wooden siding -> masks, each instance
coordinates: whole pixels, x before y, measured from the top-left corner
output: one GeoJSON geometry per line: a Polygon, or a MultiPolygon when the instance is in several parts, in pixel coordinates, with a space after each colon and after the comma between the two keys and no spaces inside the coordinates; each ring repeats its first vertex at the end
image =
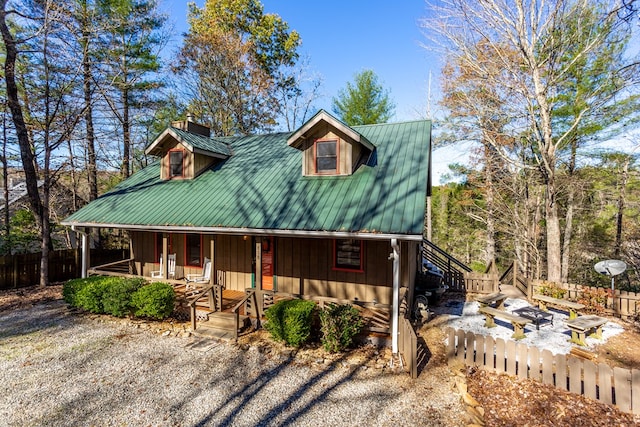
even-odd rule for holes
{"type": "Polygon", "coordinates": [[[333,239],[309,239],[276,238],[276,253],[275,270],[277,291],[294,294],[301,294],[313,296],[323,296],[341,299],[354,299],[370,302],[374,301],[385,304],[391,304],[392,270],[392,263],[388,258],[391,248],[389,242],[371,241],[364,241],[364,273],[333,270],[333,239]]]}
{"type": "MultiPolygon", "coordinates": [[[[390,241],[364,241],[363,252],[363,272],[333,270],[333,239],[295,238],[275,237],[274,283],[275,290],[284,293],[336,298],[343,300],[354,300],[384,304],[392,304],[393,264],[388,255],[392,252],[390,241]]],[[[254,258],[254,238],[248,236],[204,235],[202,239],[202,257],[210,257],[211,240],[215,238],[215,254],[212,269],[217,278],[220,274],[227,290],[243,291],[254,286],[253,262],[254,258]]],[[[132,232],[132,251],[135,255],[136,270],[147,276],[159,268],[156,256],[154,232],[132,232]]],[[[176,253],[176,277],[181,278],[192,273],[201,273],[202,269],[198,267],[185,267],[184,234],[169,234],[171,241],[171,253],[176,253]]],[[[410,288],[409,284],[415,276],[415,244],[405,242],[401,243],[401,285],[410,288]]]]}
{"type": "Polygon", "coordinates": [[[193,153],[189,152],[184,145],[174,140],[170,140],[164,148],[164,154],[161,160],[161,168],[160,175],[161,179],[168,179],[170,150],[183,150],[183,178],[176,178],[179,179],[189,179],[194,177],[194,157],[193,153]]]}
{"type": "Polygon", "coordinates": [[[205,170],[217,160],[209,156],[202,154],[196,153],[192,154],[194,158],[193,165],[193,176],[196,177],[205,170]]]}
{"type": "Polygon", "coordinates": [[[179,149],[184,151],[184,174],[182,179],[191,179],[199,175],[203,171],[205,170],[215,162],[215,159],[209,156],[202,154],[189,152],[181,143],[172,140],[172,143],[166,145],[164,149],[165,153],[161,160],[161,169],[160,173],[161,179],[168,179],[169,159],[170,150],[179,149]]]}
{"type": "Polygon", "coordinates": [[[326,140],[338,140],[338,167],[339,175],[349,175],[353,174],[354,162],[358,160],[357,156],[360,154],[359,150],[354,154],[354,148],[357,144],[349,141],[342,136],[329,130],[328,125],[319,126],[317,130],[305,145],[302,147],[304,151],[303,158],[303,174],[312,176],[315,175],[314,152],[314,141],[319,139],[326,140]]]}

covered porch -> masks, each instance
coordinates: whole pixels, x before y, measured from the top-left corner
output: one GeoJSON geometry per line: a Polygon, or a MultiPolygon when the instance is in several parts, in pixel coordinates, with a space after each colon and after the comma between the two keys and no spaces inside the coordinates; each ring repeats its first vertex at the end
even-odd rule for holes
{"type": "MultiPolygon", "coordinates": [[[[360,272],[343,271],[323,266],[331,263],[331,252],[336,250],[329,239],[303,239],[280,236],[271,238],[266,246],[267,236],[202,236],[203,256],[211,260],[211,273],[208,283],[188,284],[185,279],[187,270],[180,265],[176,266],[173,278],[169,273],[169,264],[162,254],[163,261],[153,263],[155,256],[149,246],[150,241],[163,254],[170,254],[177,249],[172,240],[184,241],[168,233],[144,232],[132,232],[131,257],[126,260],[87,268],[87,274],[141,277],[151,281],[162,281],[172,284],[176,292],[178,313],[188,317],[194,330],[205,330],[212,319],[226,318],[226,327],[233,339],[250,323],[258,327],[264,316],[265,310],[280,300],[295,298],[315,301],[321,307],[327,304],[350,304],[358,309],[365,320],[365,332],[391,340],[393,327],[393,291],[394,275],[393,248],[390,241],[369,241],[362,244],[363,258],[360,272]],[[152,278],[150,272],[162,266],[164,270],[159,278],[152,278]],[[162,236],[160,245],[149,238],[151,234],[162,236]],[[264,264],[265,258],[271,265],[264,264]]],[[[406,250],[403,262],[398,256],[398,270],[402,264],[406,282],[410,283],[409,242],[400,242],[397,247],[406,250]]],[[[189,270],[202,273],[203,267],[189,270]]],[[[407,295],[409,286],[403,285],[407,295]]],[[[178,265],[183,261],[178,257],[178,265]]]]}

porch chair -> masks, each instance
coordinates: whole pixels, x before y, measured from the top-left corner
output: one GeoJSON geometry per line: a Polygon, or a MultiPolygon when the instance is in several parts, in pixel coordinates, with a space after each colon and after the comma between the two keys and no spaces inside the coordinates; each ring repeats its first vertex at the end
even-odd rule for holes
{"type": "MultiPolygon", "coordinates": [[[[175,278],[176,256],[175,252],[174,254],[169,254],[167,258],[168,268],[168,278],[175,278]]],[[[153,271],[151,273],[151,278],[163,278],[164,269],[163,268],[163,257],[161,254],[159,263],[160,265],[159,270],[153,271]]]]}
{"type": "Polygon", "coordinates": [[[186,290],[194,290],[198,288],[197,284],[206,284],[210,282],[211,270],[211,264],[210,259],[205,257],[203,264],[203,269],[202,274],[187,274],[186,279],[186,290]]]}

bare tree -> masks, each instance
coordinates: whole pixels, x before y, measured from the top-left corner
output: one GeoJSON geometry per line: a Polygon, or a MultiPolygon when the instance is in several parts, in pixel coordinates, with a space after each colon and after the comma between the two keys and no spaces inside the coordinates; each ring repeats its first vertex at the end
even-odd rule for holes
{"type": "MultiPolygon", "coordinates": [[[[504,128],[504,134],[531,150],[533,164],[519,163],[522,169],[536,167],[545,187],[546,276],[549,280],[561,281],[561,249],[559,165],[565,148],[569,144],[571,135],[594,109],[604,108],[615,96],[624,93],[632,79],[624,79],[623,74],[637,69],[637,62],[618,63],[610,69],[608,78],[617,83],[615,90],[602,91],[600,86],[585,89],[591,92],[583,96],[589,100],[562,126],[557,126],[557,97],[566,86],[567,79],[574,75],[576,65],[584,58],[599,58],[627,24],[627,15],[618,12],[625,11],[617,1],[603,1],[594,6],[587,0],[560,0],[554,3],[541,0],[486,0],[479,2],[464,0],[445,0],[432,7],[437,17],[424,22],[458,64],[463,64],[495,92],[501,91],[509,94],[509,103],[501,105],[493,114],[510,118],[504,128]],[[478,61],[478,45],[486,47],[488,56],[493,61],[478,61]],[[496,68],[501,70],[501,79],[495,80],[496,68]]],[[[487,139],[507,161],[514,163],[520,162],[496,138],[487,139]]]]}

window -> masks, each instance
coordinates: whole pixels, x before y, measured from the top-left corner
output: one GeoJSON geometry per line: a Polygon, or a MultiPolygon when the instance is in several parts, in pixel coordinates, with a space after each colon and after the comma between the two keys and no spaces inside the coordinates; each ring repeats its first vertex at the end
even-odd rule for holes
{"type": "Polygon", "coordinates": [[[316,173],[338,173],[337,164],[338,166],[337,151],[337,140],[328,140],[324,141],[316,141],[315,146],[315,161],[316,173]]]}
{"type": "Polygon", "coordinates": [[[201,235],[193,234],[186,234],[185,237],[185,248],[186,252],[185,256],[186,260],[186,264],[190,266],[202,266],[201,247],[202,240],[201,235]]]}
{"type": "Polygon", "coordinates": [[[169,178],[180,177],[184,176],[183,157],[183,150],[170,150],[169,153],[169,178]]]}
{"type": "Polygon", "coordinates": [[[363,243],[361,240],[351,239],[338,239],[334,241],[334,269],[341,270],[363,272],[363,243]]]}

